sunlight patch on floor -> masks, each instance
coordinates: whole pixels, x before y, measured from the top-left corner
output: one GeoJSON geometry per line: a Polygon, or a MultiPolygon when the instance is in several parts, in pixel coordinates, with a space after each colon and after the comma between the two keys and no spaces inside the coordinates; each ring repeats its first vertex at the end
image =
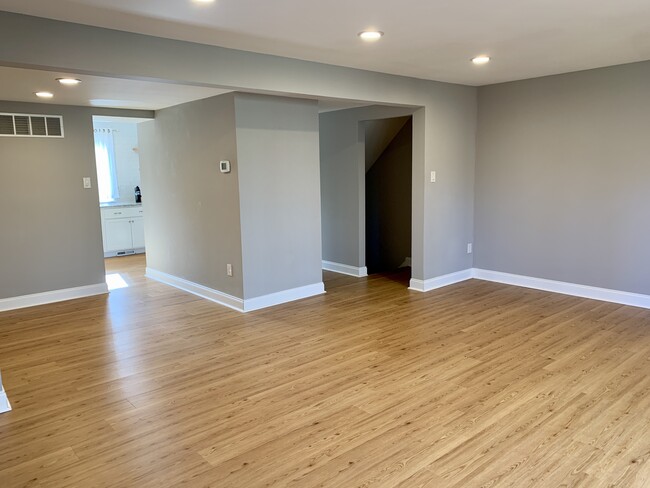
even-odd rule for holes
{"type": "Polygon", "coordinates": [[[126,288],[129,286],[127,283],[119,273],[112,273],[106,275],[106,281],[109,291],[122,288],[126,288]]]}

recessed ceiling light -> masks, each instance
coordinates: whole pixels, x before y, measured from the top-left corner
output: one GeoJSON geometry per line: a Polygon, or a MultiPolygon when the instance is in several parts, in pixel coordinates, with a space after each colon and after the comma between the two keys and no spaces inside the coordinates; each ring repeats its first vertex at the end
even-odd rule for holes
{"type": "Polygon", "coordinates": [[[470,60],[475,64],[480,65],[488,63],[491,59],[489,56],[484,55],[480,55],[473,58],[470,60]]]}
{"type": "Polygon", "coordinates": [[[193,0],[194,3],[205,4],[212,3],[216,0],[193,0]]]}
{"type": "Polygon", "coordinates": [[[38,91],[40,92],[36,92],[35,95],[40,98],[53,98],[54,95],[50,92],[42,91],[38,91]]]}
{"type": "Polygon", "coordinates": [[[81,80],[73,78],[57,78],[56,81],[58,81],[60,84],[68,86],[72,86],[77,85],[81,83],[81,80]]]}
{"type": "Polygon", "coordinates": [[[363,31],[358,34],[359,37],[364,40],[369,41],[375,41],[381,38],[384,34],[383,32],[377,31],[363,31]]]}

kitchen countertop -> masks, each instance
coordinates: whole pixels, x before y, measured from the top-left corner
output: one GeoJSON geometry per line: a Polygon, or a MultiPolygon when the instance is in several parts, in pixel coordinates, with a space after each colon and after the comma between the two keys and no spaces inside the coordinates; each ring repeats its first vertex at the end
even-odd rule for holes
{"type": "Polygon", "coordinates": [[[139,207],[143,205],[140,203],[131,203],[119,202],[115,202],[113,203],[102,203],[100,204],[100,208],[111,208],[130,207],[139,207]]]}

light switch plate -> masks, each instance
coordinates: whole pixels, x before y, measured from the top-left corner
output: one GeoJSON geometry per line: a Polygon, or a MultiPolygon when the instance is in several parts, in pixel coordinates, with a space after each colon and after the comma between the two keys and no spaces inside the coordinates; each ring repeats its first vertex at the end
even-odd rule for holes
{"type": "Polygon", "coordinates": [[[92,188],[91,183],[91,178],[89,177],[83,177],[83,187],[84,189],[88,189],[92,188]]]}
{"type": "Polygon", "coordinates": [[[220,161],[220,171],[223,173],[228,173],[231,171],[230,162],[229,160],[224,160],[220,161]]]}

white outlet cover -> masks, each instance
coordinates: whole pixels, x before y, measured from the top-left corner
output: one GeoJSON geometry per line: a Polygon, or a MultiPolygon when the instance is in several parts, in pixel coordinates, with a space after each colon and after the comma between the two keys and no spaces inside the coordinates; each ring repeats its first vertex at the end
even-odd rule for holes
{"type": "Polygon", "coordinates": [[[84,189],[88,189],[92,188],[91,183],[91,178],[89,177],[83,177],[83,185],[84,189]]]}

